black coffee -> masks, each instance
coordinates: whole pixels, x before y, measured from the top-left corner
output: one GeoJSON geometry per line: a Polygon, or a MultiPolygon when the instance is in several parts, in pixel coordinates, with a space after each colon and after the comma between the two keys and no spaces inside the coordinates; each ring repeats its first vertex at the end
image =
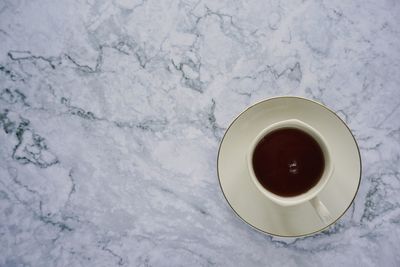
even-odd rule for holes
{"type": "Polygon", "coordinates": [[[322,150],[317,142],[308,134],[303,131],[293,128],[283,128],[271,132],[261,139],[254,150],[252,161],[255,174],[259,182],[269,191],[281,196],[287,197],[299,195],[307,191],[317,184],[321,177],[324,170],[325,162],[322,150]]]}

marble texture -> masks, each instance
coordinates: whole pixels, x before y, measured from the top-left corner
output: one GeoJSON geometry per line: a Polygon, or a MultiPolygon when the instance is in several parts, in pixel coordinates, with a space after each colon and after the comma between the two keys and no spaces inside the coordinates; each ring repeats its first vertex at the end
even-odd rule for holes
{"type": "Polygon", "coordinates": [[[334,266],[400,266],[400,27],[400,2],[395,0],[375,1],[315,1],[273,1],[251,0],[229,1],[192,0],[166,1],[142,0],[55,1],[0,0],[0,266],[334,266]],[[219,188],[216,172],[216,158],[220,140],[231,120],[248,105],[268,97],[288,94],[312,98],[332,107],[349,125],[359,142],[363,163],[362,183],[354,203],[342,219],[328,230],[313,236],[295,239],[276,238],[259,233],[244,223],[230,210],[219,188]]]}

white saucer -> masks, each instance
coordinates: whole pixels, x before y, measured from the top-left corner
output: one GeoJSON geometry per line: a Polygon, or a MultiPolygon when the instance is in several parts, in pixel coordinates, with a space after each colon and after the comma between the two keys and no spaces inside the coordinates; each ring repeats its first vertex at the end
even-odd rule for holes
{"type": "Polygon", "coordinates": [[[356,141],[350,130],[342,120],[331,110],[319,103],[304,98],[287,96],[268,99],[255,104],[244,111],[234,120],[228,128],[221,142],[218,154],[218,175],[221,188],[228,203],[238,216],[248,224],[261,231],[269,234],[278,236],[295,237],[312,234],[323,230],[337,221],[346,211],[352,203],[358,190],[361,178],[361,157],[356,141]],[[332,221],[323,224],[312,207],[308,202],[296,206],[286,207],[281,207],[265,197],[256,187],[252,181],[247,168],[245,156],[250,144],[261,130],[273,123],[289,119],[298,119],[312,126],[322,134],[331,148],[331,156],[335,166],[333,174],[328,183],[318,196],[332,214],[332,221]]]}

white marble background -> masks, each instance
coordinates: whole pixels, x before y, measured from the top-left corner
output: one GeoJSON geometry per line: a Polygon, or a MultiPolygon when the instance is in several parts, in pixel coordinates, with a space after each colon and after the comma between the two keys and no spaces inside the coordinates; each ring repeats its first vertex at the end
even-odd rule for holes
{"type": "Polygon", "coordinates": [[[400,26],[400,2],[395,0],[315,1],[265,1],[261,0],[215,1],[102,0],[62,1],[0,0],[0,266],[332,266],[400,266],[400,26]],[[235,116],[247,106],[264,98],[287,94],[305,96],[325,103],[347,121],[360,145],[363,162],[362,183],[354,204],[337,224],[320,234],[300,239],[278,239],[259,233],[245,224],[230,210],[219,188],[216,172],[217,149],[224,131],[235,116]]]}

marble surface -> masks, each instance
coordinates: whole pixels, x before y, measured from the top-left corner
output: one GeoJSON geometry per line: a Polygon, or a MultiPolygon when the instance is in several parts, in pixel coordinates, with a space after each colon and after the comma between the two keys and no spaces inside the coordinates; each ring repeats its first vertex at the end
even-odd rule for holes
{"type": "Polygon", "coordinates": [[[158,1],[151,0],[55,1],[1,0],[0,8],[0,266],[331,266],[400,266],[400,88],[400,2],[395,0],[379,1],[311,1],[206,1],[202,0],[158,1]],[[216,171],[216,158],[220,140],[231,120],[248,105],[268,97],[287,94],[308,97],[328,105],[348,123],[359,143],[363,162],[362,183],[354,203],[342,219],[328,230],[313,236],[295,239],[276,238],[259,233],[244,223],[231,211],[219,188],[216,171]]]}

